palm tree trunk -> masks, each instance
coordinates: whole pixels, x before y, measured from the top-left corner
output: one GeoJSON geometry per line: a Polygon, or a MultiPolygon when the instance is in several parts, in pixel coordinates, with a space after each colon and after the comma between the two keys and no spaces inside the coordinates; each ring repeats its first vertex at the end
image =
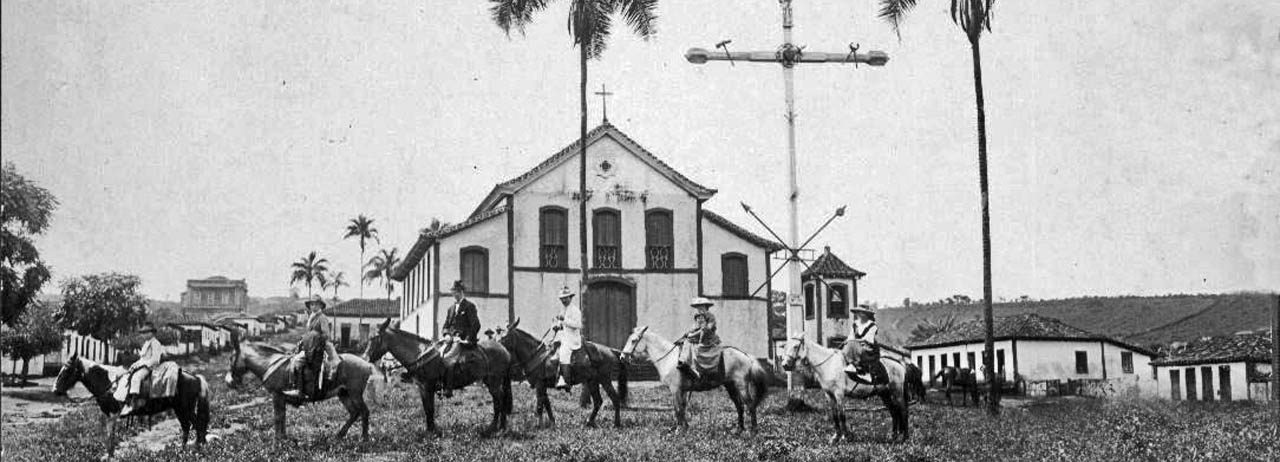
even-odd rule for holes
{"type": "Polygon", "coordinates": [[[985,379],[989,387],[988,406],[988,415],[999,415],[998,399],[1000,390],[995,381],[994,358],[994,336],[993,327],[991,251],[987,144],[985,122],[985,106],[982,81],[979,39],[976,35],[970,37],[976,104],[980,178],[983,257],[983,305],[985,336],[985,345],[983,361],[985,368],[985,379]]]}
{"type": "MultiPolygon", "coordinates": [[[[357,276],[359,277],[361,284],[359,291],[359,298],[363,298],[364,276],[363,278],[364,266],[364,262],[363,256],[365,253],[363,242],[362,241],[361,246],[360,258],[358,262],[358,269],[357,276]]],[[[336,292],[335,295],[336,298],[336,292]]]]}
{"type": "Polygon", "coordinates": [[[588,270],[587,203],[588,196],[586,187],[587,151],[586,143],[587,131],[587,106],[588,54],[586,48],[589,41],[585,38],[579,42],[580,58],[580,157],[579,188],[580,192],[579,223],[580,256],[581,274],[580,288],[578,297],[580,301],[586,298],[588,270]]]}

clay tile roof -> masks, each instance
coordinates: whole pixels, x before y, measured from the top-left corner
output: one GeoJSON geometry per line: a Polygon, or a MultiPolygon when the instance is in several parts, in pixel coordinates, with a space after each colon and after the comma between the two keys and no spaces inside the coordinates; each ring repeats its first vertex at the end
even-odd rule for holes
{"type": "Polygon", "coordinates": [[[762,237],[753,233],[730,221],[725,217],[706,209],[702,210],[703,217],[716,224],[732,234],[744,239],[753,244],[766,249],[770,252],[774,252],[785,248],[779,243],[762,237]]]}
{"type": "Polygon", "coordinates": [[[331,316],[380,318],[395,317],[399,317],[399,299],[354,299],[345,301],[325,310],[326,315],[331,316]]]}
{"type": "Polygon", "coordinates": [[[391,276],[393,280],[402,281],[421,260],[433,243],[439,240],[455,234],[473,226],[505,213],[507,209],[504,205],[480,213],[461,223],[448,226],[434,232],[422,232],[402,261],[393,269],[391,276]]]}
{"type": "Polygon", "coordinates": [[[815,276],[849,278],[860,278],[867,274],[849,266],[838,257],[830,251],[829,245],[822,254],[806,269],[802,273],[802,279],[809,279],[815,276]]]}
{"type": "MultiPolygon", "coordinates": [[[[1056,319],[1038,315],[1033,313],[1025,313],[1017,315],[995,318],[993,322],[994,339],[999,340],[1013,339],[1036,340],[1072,340],[1103,341],[1121,346],[1148,355],[1154,355],[1148,350],[1122,342],[1108,337],[1071,326],[1056,319]]],[[[907,346],[912,349],[945,346],[968,343],[979,343],[985,341],[985,326],[981,318],[957,325],[951,329],[934,335],[920,342],[907,346]]]]}
{"type": "Polygon", "coordinates": [[[1162,351],[1167,356],[1152,362],[1152,365],[1183,365],[1207,363],[1238,362],[1270,362],[1272,340],[1270,332],[1252,332],[1234,335],[1204,338],[1162,351]]]}

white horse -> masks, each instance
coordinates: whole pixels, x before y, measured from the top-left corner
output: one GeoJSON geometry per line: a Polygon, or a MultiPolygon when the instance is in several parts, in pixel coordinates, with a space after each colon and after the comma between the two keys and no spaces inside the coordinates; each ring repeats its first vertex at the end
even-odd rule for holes
{"type": "Polygon", "coordinates": [[[706,391],[723,387],[727,392],[737,411],[737,433],[744,430],[744,407],[750,414],[752,433],[757,431],[757,409],[767,395],[769,375],[755,358],[735,348],[723,349],[724,377],[698,380],[687,377],[678,370],[678,348],[675,344],[648,330],[646,325],[634,329],[628,339],[622,352],[624,360],[632,357],[653,362],[663,383],[670,389],[675,403],[676,430],[688,429],[686,410],[689,391],[706,391]]]}
{"type": "Polygon", "coordinates": [[[849,379],[844,370],[847,364],[842,351],[811,343],[802,338],[793,338],[788,343],[783,365],[784,370],[798,370],[813,376],[830,400],[830,413],[836,432],[830,441],[851,440],[844,411],[845,398],[865,399],[878,395],[890,412],[893,423],[893,438],[904,441],[909,437],[908,418],[908,404],[905,383],[905,366],[897,360],[882,357],[879,362],[884,366],[889,378],[889,384],[878,388],[849,379]]]}

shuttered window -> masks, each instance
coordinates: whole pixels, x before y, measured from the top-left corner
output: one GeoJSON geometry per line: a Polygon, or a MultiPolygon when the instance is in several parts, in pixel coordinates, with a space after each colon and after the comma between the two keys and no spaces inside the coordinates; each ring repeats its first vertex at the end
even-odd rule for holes
{"type": "Polygon", "coordinates": [[[814,319],[815,315],[815,306],[816,302],[815,297],[816,293],[813,285],[809,284],[804,287],[805,305],[804,311],[805,319],[808,320],[814,319]]]}
{"type": "Polygon", "coordinates": [[[1075,368],[1077,374],[1088,374],[1087,352],[1083,351],[1075,351],[1075,368]]]}
{"type": "Polygon", "coordinates": [[[540,268],[562,269],[568,268],[567,241],[568,241],[567,210],[559,207],[549,206],[541,208],[539,222],[540,250],[540,268]]]}
{"type": "Polygon", "coordinates": [[[654,209],[646,212],[645,219],[646,241],[646,269],[671,269],[673,265],[673,227],[671,211],[663,209],[654,209]]]}
{"type": "Polygon", "coordinates": [[[722,284],[722,295],[726,297],[749,297],[747,257],[740,253],[733,252],[724,254],[721,258],[723,283],[722,284]]]}
{"type": "Polygon", "coordinates": [[[594,267],[599,268],[621,268],[621,225],[620,212],[613,209],[599,209],[594,212],[593,221],[594,247],[594,267]]]}
{"type": "Polygon", "coordinates": [[[486,248],[475,246],[462,248],[460,257],[461,266],[460,271],[461,279],[468,293],[488,293],[488,252],[486,248]]]}
{"type": "Polygon", "coordinates": [[[844,319],[849,317],[848,302],[848,287],[843,284],[830,284],[828,291],[828,311],[827,315],[829,318],[844,319]]]}
{"type": "Polygon", "coordinates": [[[1134,373],[1133,360],[1133,352],[1121,352],[1120,356],[1121,362],[1122,372],[1126,374],[1130,374],[1134,373]]]}

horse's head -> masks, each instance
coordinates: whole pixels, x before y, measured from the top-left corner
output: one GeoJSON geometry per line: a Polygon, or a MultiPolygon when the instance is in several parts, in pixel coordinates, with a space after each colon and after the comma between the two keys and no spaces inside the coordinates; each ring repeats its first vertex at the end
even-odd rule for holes
{"type": "Polygon", "coordinates": [[[60,369],[58,374],[52,391],[55,396],[65,396],[70,389],[83,377],[86,371],[83,363],[80,359],[78,353],[70,355],[60,369]]]}
{"type": "Polygon", "coordinates": [[[244,346],[241,344],[238,330],[232,330],[231,340],[230,344],[232,348],[230,359],[229,369],[224,379],[225,383],[232,388],[239,388],[242,382],[243,377],[248,371],[248,369],[244,355],[244,346]]]}
{"type": "Polygon", "coordinates": [[[370,361],[377,361],[385,356],[389,351],[385,339],[388,329],[392,329],[391,324],[392,320],[388,317],[385,321],[377,326],[377,332],[372,335],[369,339],[365,354],[366,358],[370,361]]]}
{"type": "Polygon", "coordinates": [[[784,370],[791,371],[795,369],[795,365],[798,359],[803,361],[807,361],[807,343],[803,337],[797,336],[789,340],[784,348],[784,358],[782,366],[784,370]]]}
{"type": "Polygon", "coordinates": [[[644,340],[646,334],[649,326],[637,326],[633,331],[626,341],[622,350],[622,359],[629,360],[634,357],[643,360],[648,359],[649,355],[646,342],[644,340]]]}

